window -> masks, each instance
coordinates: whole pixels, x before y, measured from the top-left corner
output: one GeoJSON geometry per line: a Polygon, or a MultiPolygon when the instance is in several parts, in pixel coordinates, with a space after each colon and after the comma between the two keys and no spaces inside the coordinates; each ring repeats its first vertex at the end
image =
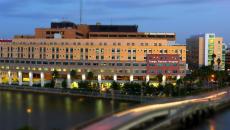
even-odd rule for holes
{"type": "Polygon", "coordinates": [[[104,53],[104,49],[102,47],[101,52],[102,53],[104,53]]]}
{"type": "Polygon", "coordinates": [[[141,66],[147,66],[147,64],[141,64],[141,66]]]}
{"type": "Polygon", "coordinates": [[[149,66],[155,66],[155,64],[149,64],[149,66]]]}
{"type": "Polygon", "coordinates": [[[159,62],[158,66],[161,67],[164,65],[160,63],[159,62]]]}
{"type": "Polygon", "coordinates": [[[81,66],[84,64],[82,62],[78,62],[78,65],[81,66]]]}
{"type": "Polygon", "coordinates": [[[176,74],[177,72],[177,70],[173,70],[173,73],[176,74]]]}
{"type": "Polygon", "coordinates": [[[169,67],[170,65],[170,63],[166,63],[166,66],[169,67]]]}
{"type": "Polygon", "coordinates": [[[49,62],[50,65],[54,65],[54,62],[49,62]]]}
{"type": "Polygon", "coordinates": [[[139,73],[139,70],[134,70],[134,73],[139,73]]]}
{"type": "Polygon", "coordinates": [[[144,73],[142,74],[146,73],[146,70],[142,70],[141,73],[144,73]]]}
{"type": "Polygon", "coordinates": [[[160,50],[160,54],[163,54],[163,50],[160,50]]]}
{"type": "Polygon", "coordinates": [[[117,63],[117,66],[123,66],[123,64],[121,63],[117,63]]]}
{"type": "Polygon", "coordinates": [[[131,66],[131,64],[129,63],[125,63],[125,66],[131,66]]]}
{"type": "Polygon", "coordinates": [[[96,56],[96,59],[99,60],[99,56],[96,56]]]}
{"type": "Polygon", "coordinates": [[[158,74],[162,74],[162,70],[158,70],[158,74]]]}
{"type": "Polygon", "coordinates": [[[68,65],[68,62],[63,62],[63,65],[68,65]]]}
{"type": "Polygon", "coordinates": [[[150,70],[150,73],[154,74],[154,70],[150,70]]]}
{"type": "Polygon", "coordinates": [[[93,63],[93,66],[98,66],[98,63],[93,63]]]}
{"type": "Polygon", "coordinates": [[[75,62],[70,62],[70,65],[75,65],[75,62]]]}
{"type": "Polygon", "coordinates": [[[139,64],[137,63],[133,63],[133,66],[139,66],[139,64]]]}
{"type": "Polygon", "coordinates": [[[99,53],[99,49],[97,47],[96,49],[96,53],[98,54],[99,53]]]}

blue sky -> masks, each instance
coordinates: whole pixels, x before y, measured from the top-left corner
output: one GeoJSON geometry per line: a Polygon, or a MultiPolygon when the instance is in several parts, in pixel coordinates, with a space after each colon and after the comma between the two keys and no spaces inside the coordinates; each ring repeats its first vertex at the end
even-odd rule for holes
{"type": "MultiPolygon", "coordinates": [[[[230,43],[230,0],[83,0],[84,5],[83,18],[83,22],[89,24],[94,24],[99,21],[103,24],[135,24],[139,25],[139,30],[145,32],[177,32],[177,43],[185,43],[186,38],[194,34],[198,34],[206,32],[214,32],[219,36],[223,36],[226,43],[230,43]]],[[[16,34],[33,34],[36,27],[48,27],[51,21],[63,20],[70,20],[79,23],[79,0],[0,0],[0,38],[9,38],[16,34]]]]}

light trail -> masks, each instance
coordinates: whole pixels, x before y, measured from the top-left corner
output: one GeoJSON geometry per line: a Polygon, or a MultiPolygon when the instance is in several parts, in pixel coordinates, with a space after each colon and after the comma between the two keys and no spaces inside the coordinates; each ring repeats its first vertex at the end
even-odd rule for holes
{"type": "Polygon", "coordinates": [[[111,116],[93,124],[83,129],[84,130],[110,130],[122,125],[128,122],[133,119],[145,114],[149,112],[153,112],[165,109],[169,109],[171,108],[183,106],[191,104],[208,102],[212,101],[216,101],[221,99],[229,93],[227,91],[223,91],[215,94],[210,95],[206,97],[198,98],[193,98],[181,101],[171,102],[170,103],[156,104],[136,108],[122,112],[115,114],[111,116]]]}

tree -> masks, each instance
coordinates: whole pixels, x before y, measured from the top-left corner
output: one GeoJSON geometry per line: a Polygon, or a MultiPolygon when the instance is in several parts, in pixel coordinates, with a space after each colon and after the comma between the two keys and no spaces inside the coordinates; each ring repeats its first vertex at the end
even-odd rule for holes
{"type": "Polygon", "coordinates": [[[158,74],[157,77],[159,83],[162,83],[163,79],[162,81],[163,75],[162,74],[158,74]]]}
{"type": "Polygon", "coordinates": [[[152,85],[151,87],[148,81],[148,83],[144,82],[142,84],[142,90],[144,95],[154,95],[152,94],[156,95],[157,93],[157,89],[155,89],[152,85]]]}
{"type": "Polygon", "coordinates": [[[50,84],[50,88],[54,88],[55,86],[55,81],[56,80],[52,79],[50,84]]]}
{"type": "Polygon", "coordinates": [[[221,88],[222,87],[225,85],[223,84],[226,80],[227,82],[228,76],[228,72],[224,71],[217,71],[216,74],[216,78],[218,82],[218,84],[221,88]]]}
{"type": "Polygon", "coordinates": [[[113,81],[111,85],[111,88],[114,90],[120,90],[121,88],[120,84],[114,81],[113,81]]]}
{"type": "Polygon", "coordinates": [[[67,82],[65,78],[62,82],[62,88],[66,89],[67,87],[67,82]]]}
{"type": "Polygon", "coordinates": [[[90,72],[87,73],[87,79],[89,80],[93,80],[94,76],[94,73],[90,71],[90,72]]]}
{"type": "Polygon", "coordinates": [[[76,70],[71,70],[70,74],[72,79],[73,79],[77,77],[77,73],[76,70]]]}
{"type": "Polygon", "coordinates": [[[78,83],[79,89],[91,90],[90,91],[93,89],[90,87],[90,83],[87,81],[82,81],[78,83]]]}
{"type": "Polygon", "coordinates": [[[122,89],[123,92],[129,95],[140,95],[141,93],[141,85],[137,83],[132,82],[129,82],[125,83],[122,89]]]}
{"type": "Polygon", "coordinates": [[[219,58],[217,59],[218,67],[218,71],[220,68],[221,59],[219,58]]]}
{"type": "Polygon", "coordinates": [[[174,96],[174,86],[170,83],[169,83],[165,85],[164,88],[164,94],[167,96],[174,96]]]}
{"type": "Polygon", "coordinates": [[[182,83],[183,85],[183,80],[182,79],[178,79],[176,82],[176,89],[179,97],[181,94],[182,85],[181,87],[182,83]]]}
{"type": "Polygon", "coordinates": [[[60,77],[59,72],[56,70],[54,70],[52,74],[52,78],[55,79],[60,77]]]}

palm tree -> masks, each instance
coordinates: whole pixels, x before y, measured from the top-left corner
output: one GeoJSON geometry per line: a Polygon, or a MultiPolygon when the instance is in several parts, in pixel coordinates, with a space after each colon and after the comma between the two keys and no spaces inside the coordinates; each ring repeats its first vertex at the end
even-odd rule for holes
{"type": "Polygon", "coordinates": [[[217,59],[218,67],[218,71],[220,68],[221,59],[219,58],[217,59]]]}
{"type": "Polygon", "coordinates": [[[51,87],[52,88],[54,88],[57,81],[56,81],[58,77],[59,79],[60,75],[58,71],[56,70],[54,70],[52,74],[51,87]]]}
{"type": "Polygon", "coordinates": [[[215,58],[216,58],[216,54],[213,53],[212,56],[211,67],[214,68],[215,58]]]}

